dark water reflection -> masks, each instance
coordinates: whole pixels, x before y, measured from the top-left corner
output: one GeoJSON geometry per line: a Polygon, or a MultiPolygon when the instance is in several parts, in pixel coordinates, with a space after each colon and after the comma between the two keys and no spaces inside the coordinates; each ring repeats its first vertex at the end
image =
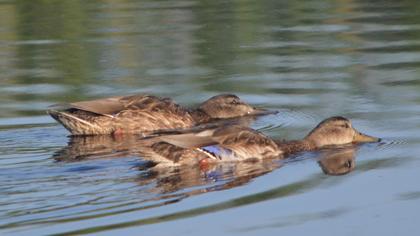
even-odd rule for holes
{"type": "Polygon", "coordinates": [[[86,233],[90,232],[157,235],[234,234],[329,234],[412,234],[418,232],[417,222],[419,153],[420,77],[420,8],[417,1],[273,1],[131,1],[125,0],[101,1],[12,1],[0,1],[0,221],[0,233],[45,235],[71,232],[86,233]],[[66,131],[45,114],[46,107],[55,103],[134,93],[149,93],[171,97],[185,105],[197,104],[210,96],[225,92],[235,93],[251,104],[279,110],[279,114],[258,119],[251,126],[273,137],[289,139],[301,138],[323,118],[334,115],[350,117],[358,130],[387,140],[381,144],[302,154],[289,161],[270,161],[257,166],[248,164],[219,166],[209,170],[180,169],[152,172],[139,156],[135,142],[116,140],[79,141],[70,139],[66,131]]]}

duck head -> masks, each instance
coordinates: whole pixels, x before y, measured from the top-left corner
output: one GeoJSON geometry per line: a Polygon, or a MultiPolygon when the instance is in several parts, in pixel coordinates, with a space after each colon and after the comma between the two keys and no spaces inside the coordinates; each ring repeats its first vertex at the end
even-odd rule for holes
{"type": "Polygon", "coordinates": [[[243,101],[235,95],[231,94],[223,94],[212,97],[203,103],[198,108],[203,111],[212,118],[230,118],[248,115],[262,115],[278,113],[276,111],[272,111],[264,109],[258,108],[253,107],[243,101]]]}
{"type": "Polygon", "coordinates": [[[340,145],[352,143],[380,142],[380,139],[375,137],[369,136],[362,133],[353,128],[351,122],[346,118],[338,116],[335,117],[327,118],[316,126],[305,138],[305,140],[313,145],[317,148],[333,145],[340,145]]]}

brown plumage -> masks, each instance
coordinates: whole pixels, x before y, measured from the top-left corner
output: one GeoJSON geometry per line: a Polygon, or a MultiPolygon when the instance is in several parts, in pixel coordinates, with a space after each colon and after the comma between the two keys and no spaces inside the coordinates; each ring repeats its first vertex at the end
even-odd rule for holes
{"type": "MultiPolygon", "coordinates": [[[[304,151],[311,151],[334,145],[342,145],[352,143],[376,142],[381,139],[362,134],[353,128],[350,121],[343,117],[331,117],[323,121],[319,124],[302,140],[287,141],[280,141],[274,140],[266,136],[259,132],[246,127],[233,125],[194,133],[185,133],[161,136],[153,139],[165,148],[173,147],[179,157],[174,158],[169,152],[165,153],[160,149],[155,149],[155,153],[159,153],[162,158],[158,161],[175,164],[181,159],[182,153],[188,151],[189,153],[198,151],[205,154],[197,156],[192,158],[194,163],[206,159],[213,162],[224,161],[236,161],[250,159],[275,158],[274,157],[282,158],[288,155],[304,151]]],[[[184,162],[190,158],[184,158],[184,162]]]]}
{"type": "Polygon", "coordinates": [[[273,112],[262,109],[255,108],[241,101],[237,96],[228,94],[222,94],[211,98],[201,104],[198,108],[192,109],[185,108],[179,105],[169,98],[164,98],[148,95],[138,95],[114,97],[95,100],[55,105],[50,108],[47,113],[69,130],[72,135],[91,135],[121,133],[132,133],[146,135],[153,131],[169,129],[185,128],[204,123],[217,119],[221,119],[251,115],[269,114],[273,112]]]}

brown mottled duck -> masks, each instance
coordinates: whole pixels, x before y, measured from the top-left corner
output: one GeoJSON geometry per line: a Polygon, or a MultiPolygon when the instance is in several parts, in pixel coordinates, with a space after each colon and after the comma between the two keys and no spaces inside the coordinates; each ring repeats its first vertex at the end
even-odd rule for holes
{"type": "Polygon", "coordinates": [[[223,94],[212,97],[204,102],[196,108],[192,109],[185,108],[179,105],[169,98],[165,98],[149,95],[136,95],[105,98],[96,100],[76,102],[74,103],[53,105],[47,112],[49,114],[66,128],[73,135],[92,135],[115,134],[128,133],[145,135],[151,132],[159,130],[171,129],[186,128],[220,119],[232,118],[250,115],[258,115],[269,114],[275,112],[250,106],[234,95],[230,94],[223,94]]]}
{"type": "Polygon", "coordinates": [[[369,142],[380,142],[379,138],[366,135],[353,128],[351,123],[347,118],[336,116],[324,120],[315,127],[307,136],[300,140],[286,141],[274,140],[257,131],[247,127],[239,126],[235,125],[216,128],[193,133],[183,133],[168,135],[164,135],[150,139],[151,150],[146,155],[149,159],[165,165],[199,164],[224,161],[232,161],[255,160],[266,158],[283,158],[289,155],[304,151],[313,151],[331,146],[336,146],[369,142]]]}

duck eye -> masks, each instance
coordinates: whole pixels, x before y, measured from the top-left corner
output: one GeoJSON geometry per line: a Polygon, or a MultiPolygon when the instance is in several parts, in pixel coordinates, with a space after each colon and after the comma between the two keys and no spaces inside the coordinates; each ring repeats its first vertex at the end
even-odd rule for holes
{"type": "Polygon", "coordinates": [[[240,103],[236,100],[232,100],[231,103],[231,104],[236,105],[240,103]]]}
{"type": "Polygon", "coordinates": [[[349,124],[346,123],[342,125],[342,127],[348,129],[350,127],[349,124]]]}

